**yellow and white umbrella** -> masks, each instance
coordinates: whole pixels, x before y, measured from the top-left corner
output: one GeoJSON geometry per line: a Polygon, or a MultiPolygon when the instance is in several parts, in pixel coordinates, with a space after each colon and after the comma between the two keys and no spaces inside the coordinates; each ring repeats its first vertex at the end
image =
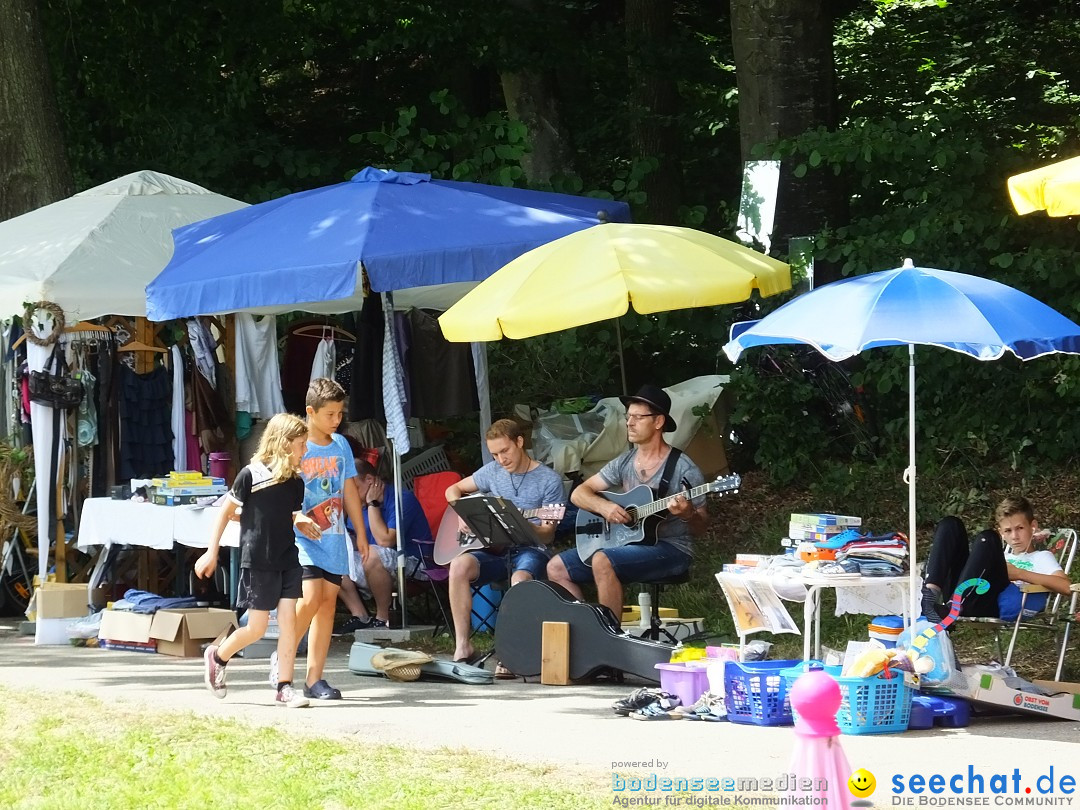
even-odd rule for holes
{"type": "Polygon", "coordinates": [[[565,236],[523,254],[487,278],[438,319],[446,339],[461,342],[489,341],[507,337],[519,339],[549,333],[624,315],[631,305],[640,314],[745,301],[755,288],[765,297],[791,288],[791,277],[788,265],[721,237],[688,228],[643,224],[605,223],[565,236]]]}
{"type": "Polygon", "coordinates": [[[1008,187],[1012,203],[1020,215],[1043,209],[1049,216],[1056,217],[1080,215],[1080,156],[1065,160],[1008,178],[1008,187]]]}

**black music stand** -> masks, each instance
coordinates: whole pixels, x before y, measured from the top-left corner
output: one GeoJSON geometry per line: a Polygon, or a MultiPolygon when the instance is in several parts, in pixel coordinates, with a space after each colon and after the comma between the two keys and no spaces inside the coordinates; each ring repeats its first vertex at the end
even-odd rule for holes
{"type": "Polygon", "coordinates": [[[498,497],[482,495],[471,495],[457,500],[451,506],[481,541],[486,549],[501,551],[508,545],[535,545],[537,541],[532,525],[512,502],[498,497]]]}

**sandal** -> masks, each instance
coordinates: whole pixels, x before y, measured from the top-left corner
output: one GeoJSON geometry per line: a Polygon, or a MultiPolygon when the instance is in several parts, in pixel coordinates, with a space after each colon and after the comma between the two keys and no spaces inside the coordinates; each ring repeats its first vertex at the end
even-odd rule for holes
{"type": "Polygon", "coordinates": [[[494,677],[495,679],[506,680],[514,680],[520,677],[499,663],[495,666],[494,677]]]}
{"type": "Polygon", "coordinates": [[[452,659],[452,663],[457,664],[464,664],[470,666],[476,666],[482,662],[486,658],[487,654],[479,651],[475,651],[464,658],[452,659]]]}
{"type": "Polygon", "coordinates": [[[326,680],[322,679],[309,686],[305,685],[304,692],[305,697],[323,700],[338,700],[342,699],[342,694],[340,690],[329,685],[326,680]]]}

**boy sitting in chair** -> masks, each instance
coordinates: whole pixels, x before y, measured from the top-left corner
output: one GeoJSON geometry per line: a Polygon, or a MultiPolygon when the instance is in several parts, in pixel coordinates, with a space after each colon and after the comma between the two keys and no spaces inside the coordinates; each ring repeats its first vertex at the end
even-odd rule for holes
{"type": "MultiPolygon", "coordinates": [[[[1025,497],[1009,497],[1002,501],[995,511],[997,531],[987,529],[975,537],[969,549],[967,532],[961,520],[954,516],[946,517],[938,524],[924,574],[925,582],[922,592],[922,615],[930,621],[937,622],[948,614],[948,603],[958,583],[971,578],[982,578],[991,585],[985,594],[970,592],[964,598],[961,613],[967,617],[991,617],[1011,621],[1019,617],[1023,596],[1022,585],[1035,585],[1060,594],[1069,594],[1071,583],[1051,551],[1037,548],[1037,542],[1041,537],[1031,504],[1025,497]]],[[[1031,616],[1045,609],[1048,599],[1047,592],[1030,593],[1023,604],[1024,616],[1031,616]]]]}

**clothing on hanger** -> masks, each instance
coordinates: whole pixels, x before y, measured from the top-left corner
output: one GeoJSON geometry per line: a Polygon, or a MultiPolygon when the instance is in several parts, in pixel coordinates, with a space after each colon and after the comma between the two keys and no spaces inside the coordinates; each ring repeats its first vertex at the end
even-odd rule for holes
{"type": "Polygon", "coordinates": [[[277,340],[277,325],[275,316],[267,316],[258,321],[248,313],[237,313],[235,317],[235,345],[236,411],[249,412],[252,416],[267,419],[285,410],[282,392],[277,340]]]}
{"type": "Polygon", "coordinates": [[[320,340],[313,359],[309,382],[318,378],[326,378],[333,379],[336,357],[336,347],[332,337],[327,336],[320,340]]]}
{"type": "Polygon", "coordinates": [[[445,339],[435,317],[420,309],[413,309],[408,313],[411,326],[408,365],[410,384],[409,406],[412,417],[438,418],[471,414],[478,410],[478,405],[470,344],[466,343],[451,343],[445,339]]]}

